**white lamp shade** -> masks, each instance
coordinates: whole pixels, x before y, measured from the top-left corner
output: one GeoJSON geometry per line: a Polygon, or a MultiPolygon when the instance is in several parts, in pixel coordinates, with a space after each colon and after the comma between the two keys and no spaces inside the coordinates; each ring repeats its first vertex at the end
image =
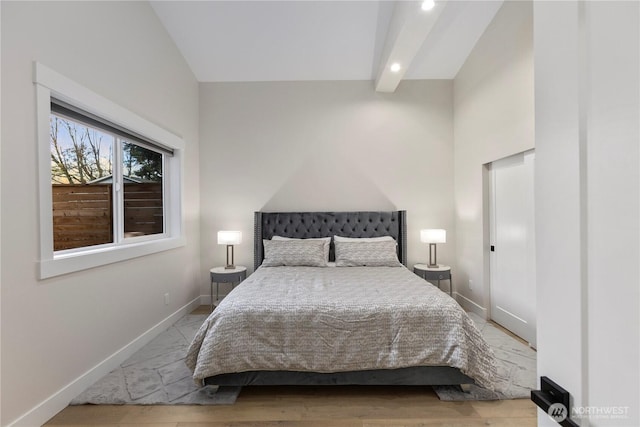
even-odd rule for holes
{"type": "Polygon", "coordinates": [[[233,245],[240,244],[242,240],[242,233],[239,231],[218,231],[217,238],[218,244],[223,245],[233,245]]]}
{"type": "Polygon", "coordinates": [[[425,229],[420,231],[420,236],[421,242],[428,243],[446,243],[446,230],[442,229],[425,229]]]}

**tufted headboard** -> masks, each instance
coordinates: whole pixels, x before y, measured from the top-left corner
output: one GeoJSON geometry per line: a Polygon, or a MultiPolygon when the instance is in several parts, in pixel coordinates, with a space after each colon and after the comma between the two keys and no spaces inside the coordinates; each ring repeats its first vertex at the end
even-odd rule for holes
{"type": "MultiPolygon", "coordinates": [[[[336,235],[347,237],[374,237],[390,235],[398,242],[398,258],[402,264],[406,265],[407,242],[406,227],[406,211],[373,211],[370,212],[255,212],[254,225],[254,268],[257,269],[261,264],[264,257],[263,239],[270,239],[275,235],[296,238],[307,238],[330,237],[336,235]]],[[[330,259],[334,260],[333,241],[331,244],[330,259]]]]}

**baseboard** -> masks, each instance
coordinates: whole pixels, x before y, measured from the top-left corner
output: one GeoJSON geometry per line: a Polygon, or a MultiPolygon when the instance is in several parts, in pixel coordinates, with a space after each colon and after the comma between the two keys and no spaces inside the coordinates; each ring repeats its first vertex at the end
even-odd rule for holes
{"type": "Polygon", "coordinates": [[[465,310],[473,312],[480,316],[484,319],[487,319],[487,309],[483,307],[459,293],[455,292],[454,296],[456,300],[465,310]]]}
{"type": "Polygon", "coordinates": [[[71,400],[91,385],[117,367],[124,361],[183,316],[191,312],[200,305],[200,297],[197,297],[152,327],[128,344],[123,347],[57,392],[23,415],[9,424],[8,427],[31,426],[41,426],[68,405],[71,400]]]}

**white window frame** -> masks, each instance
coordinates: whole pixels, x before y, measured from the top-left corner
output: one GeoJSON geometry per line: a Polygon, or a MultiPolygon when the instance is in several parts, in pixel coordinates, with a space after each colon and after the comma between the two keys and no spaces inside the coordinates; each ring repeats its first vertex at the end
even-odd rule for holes
{"type": "Polygon", "coordinates": [[[185,144],[182,138],[145,119],[41,64],[34,61],[34,82],[36,90],[39,198],[40,222],[40,252],[39,267],[40,279],[48,278],[118,262],[180,247],[185,245],[183,220],[182,175],[185,144]],[[164,167],[166,171],[164,198],[165,232],[159,235],[135,237],[121,240],[114,238],[114,243],[64,251],[53,251],[53,229],[51,173],[50,128],[51,102],[52,97],[65,102],[163,145],[173,150],[173,157],[168,158],[164,155],[164,167]]]}

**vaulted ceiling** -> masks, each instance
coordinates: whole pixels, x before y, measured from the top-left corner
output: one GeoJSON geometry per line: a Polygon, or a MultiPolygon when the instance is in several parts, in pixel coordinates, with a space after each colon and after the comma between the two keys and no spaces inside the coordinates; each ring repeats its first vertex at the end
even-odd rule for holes
{"type": "Polygon", "coordinates": [[[232,1],[152,1],[151,5],[170,34],[199,81],[206,82],[297,81],[320,80],[375,80],[377,91],[393,92],[402,79],[453,79],[474,46],[501,6],[503,1],[472,1],[436,0],[434,8],[425,12],[420,1],[250,1],[236,0],[232,1]],[[395,72],[390,67],[396,63],[395,72]]]}

